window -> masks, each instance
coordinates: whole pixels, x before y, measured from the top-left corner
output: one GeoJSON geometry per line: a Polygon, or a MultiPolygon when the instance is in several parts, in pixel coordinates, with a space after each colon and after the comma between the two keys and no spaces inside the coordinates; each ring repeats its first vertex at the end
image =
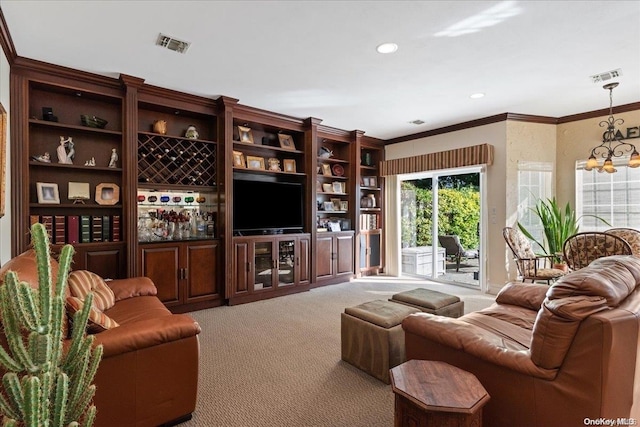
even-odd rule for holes
{"type": "Polygon", "coordinates": [[[617,172],[611,174],[595,170],[589,171],[583,170],[587,161],[579,161],[576,165],[576,212],[578,216],[583,215],[581,227],[581,231],[589,231],[594,230],[603,231],[612,227],[621,227],[640,228],[640,168],[630,168],[626,165],[629,160],[624,158],[614,162],[617,172]],[[609,225],[587,215],[595,215],[607,221],[609,225]]]}
{"type": "MultiPolygon", "coordinates": [[[[533,236],[537,241],[541,242],[545,239],[542,225],[539,219],[532,211],[539,199],[545,200],[552,197],[552,178],[553,164],[549,162],[518,161],[518,220],[533,236]]],[[[534,244],[534,252],[543,252],[543,249],[534,244]]]]}

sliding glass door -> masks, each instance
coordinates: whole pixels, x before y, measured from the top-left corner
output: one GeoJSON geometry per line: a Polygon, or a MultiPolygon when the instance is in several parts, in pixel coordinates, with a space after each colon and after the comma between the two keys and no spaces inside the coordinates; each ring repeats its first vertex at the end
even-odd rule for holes
{"type": "Polygon", "coordinates": [[[446,171],[430,172],[400,176],[400,211],[401,271],[402,275],[432,279],[475,287],[479,287],[481,265],[479,256],[481,232],[480,211],[481,202],[480,169],[474,168],[446,171]]]}

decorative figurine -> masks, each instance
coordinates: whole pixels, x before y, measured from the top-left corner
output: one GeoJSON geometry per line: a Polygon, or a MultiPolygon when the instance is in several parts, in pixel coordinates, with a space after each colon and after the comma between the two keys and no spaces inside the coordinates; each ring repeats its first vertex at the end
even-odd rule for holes
{"type": "Polygon", "coordinates": [[[153,131],[156,133],[164,135],[167,131],[167,122],[164,120],[156,120],[153,124],[153,131]]]}
{"type": "Polygon", "coordinates": [[[268,170],[273,171],[281,171],[280,162],[277,158],[269,158],[268,161],[268,170]]]}
{"type": "Polygon", "coordinates": [[[47,152],[43,153],[45,154],[33,156],[31,158],[36,161],[41,162],[47,163],[51,163],[50,154],[47,152]]]}
{"type": "Polygon", "coordinates": [[[67,140],[67,147],[69,150],[67,154],[67,163],[69,164],[73,164],[73,160],[75,156],[74,142],[73,142],[71,137],[70,136],[67,140]]]}
{"type": "Polygon", "coordinates": [[[96,165],[94,156],[92,158],[86,161],[84,165],[85,166],[94,166],[96,165]]]}
{"type": "Polygon", "coordinates": [[[62,135],[61,137],[60,135],[60,144],[58,148],[57,149],[58,163],[63,164],[68,164],[69,162],[67,158],[66,146],[67,142],[62,135]]]}
{"type": "Polygon", "coordinates": [[[108,166],[110,168],[116,168],[117,166],[118,156],[116,148],[113,148],[108,166]]]}
{"type": "Polygon", "coordinates": [[[194,125],[189,125],[186,131],[185,136],[186,138],[191,139],[198,139],[199,137],[199,135],[194,125]]]}

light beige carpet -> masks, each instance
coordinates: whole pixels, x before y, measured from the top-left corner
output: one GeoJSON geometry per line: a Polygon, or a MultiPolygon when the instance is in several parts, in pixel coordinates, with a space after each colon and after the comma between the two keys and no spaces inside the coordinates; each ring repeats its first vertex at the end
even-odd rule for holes
{"type": "Polygon", "coordinates": [[[361,280],[318,288],[303,293],[231,307],[226,306],[190,313],[202,326],[200,337],[201,353],[198,401],[192,420],[181,425],[185,427],[325,426],[330,427],[393,426],[393,394],[389,386],[340,360],[340,314],[346,307],[377,299],[387,299],[394,293],[421,287],[459,295],[465,302],[465,313],[489,306],[495,297],[465,288],[428,282],[377,277],[370,280],[361,280]]]}

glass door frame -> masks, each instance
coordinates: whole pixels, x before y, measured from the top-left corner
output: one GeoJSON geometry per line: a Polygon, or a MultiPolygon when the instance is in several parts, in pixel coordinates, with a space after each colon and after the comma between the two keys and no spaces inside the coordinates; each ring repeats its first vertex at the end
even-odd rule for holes
{"type": "MultiPolygon", "coordinates": [[[[438,181],[439,177],[475,173],[479,173],[480,211],[480,231],[479,254],[478,262],[479,268],[478,286],[456,282],[445,281],[446,283],[476,289],[487,292],[488,286],[485,279],[486,259],[486,243],[485,232],[487,228],[486,220],[487,216],[487,212],[485,192],[486,184],[486,175],[484,166],[472,166],[468,167],[437,170],[397,175],[397,185],[396,189],[398,196],[401,191],[401,185],[403,181],[432,178],[432,188],[438,188],[438,181]]],[[[431,277],[426,278],[429,280],[445,282],[437,277],[438,247],[438,192],[434,191],[432,197],[432,246],[436,249],[431,252],[432,260],[432,266],[431,277]]],[[[401,197],[397,197],[395,212],[401,212],[401,197]]],[[[397,245],[397,250],[400,257],[402,252],[402,241],[398,238],[397,245]]],[[[401,236],[401,221],[397,221],[397,236],[401,236]]],[[[399,263],[399,275],[402,275],[402,270],[401,263],[399,263]]]]}

